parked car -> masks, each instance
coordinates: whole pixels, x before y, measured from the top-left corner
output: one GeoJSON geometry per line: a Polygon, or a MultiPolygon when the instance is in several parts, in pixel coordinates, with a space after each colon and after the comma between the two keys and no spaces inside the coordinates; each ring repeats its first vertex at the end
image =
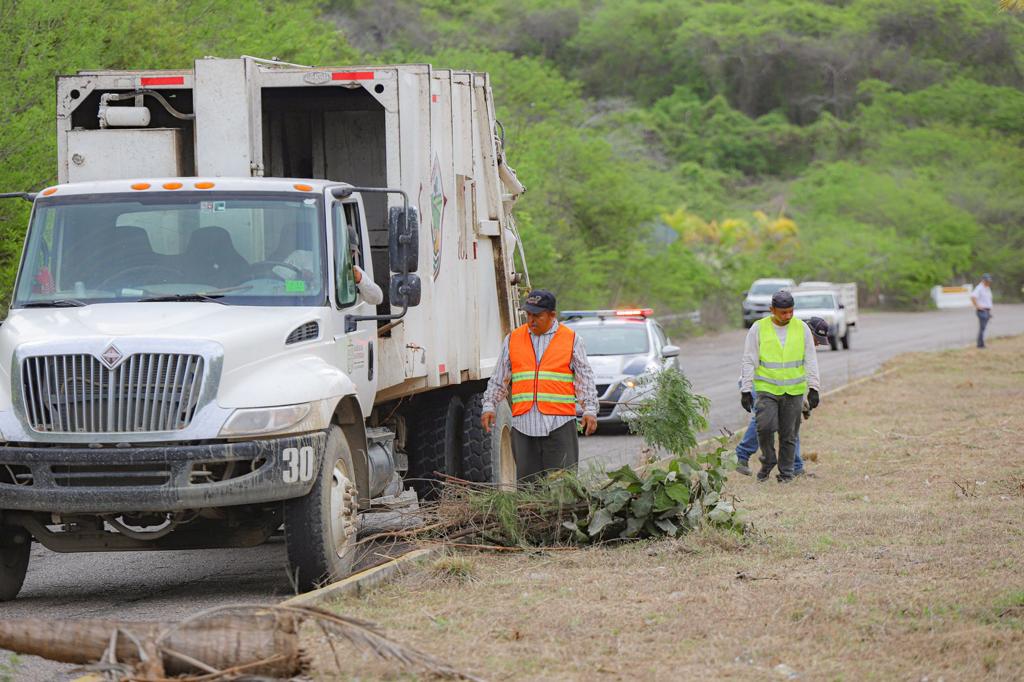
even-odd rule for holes
{"type": "Polygon", "coordinates": [[[835,284],[828,282],[803,283],[793,291],[795,316],[804,320],[817,316],[823,318],[829,325],[829,343],[832,350],[837,350],[840,343],[847,351],[850,347],[850,332],[856,325],[858,315],[857,290],[855,283],[835,284]]]}
{"type": "Polygon", "coordinates": [[[795,281],[791,279],[779,278],[756,279],[747,291],[742,305],[744,326],[748,329],[755,322],[768,314],[772,295],[782,289],[791,289],[795,287],[795,281]]]}
{"type": "Polygon", "coordinates": [[[599,400],[598,423],[622,423],[631,416],[637,403],[654,397],[651,387],[645,384],[644,378],[664,368],[679,370],[678,358],[681,348],[672,344],[661,325],[653,318],[653,309],[566,311],[562,313],[563,322],[581,337],[584,342],[589,360],[594,370],[599,400]]]}

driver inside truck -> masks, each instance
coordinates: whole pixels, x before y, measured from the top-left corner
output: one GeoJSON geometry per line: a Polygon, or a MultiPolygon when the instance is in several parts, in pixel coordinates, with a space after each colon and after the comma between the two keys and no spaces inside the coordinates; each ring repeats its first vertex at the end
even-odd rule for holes
{"type": "Polygon", "coordinates": [[[354,279],[359,297],[364,302],[376,306],[383,302],[383,291],[360,267],[361,258],[358,234],[354,226],[348,225],[348,238],[354,279]]]}

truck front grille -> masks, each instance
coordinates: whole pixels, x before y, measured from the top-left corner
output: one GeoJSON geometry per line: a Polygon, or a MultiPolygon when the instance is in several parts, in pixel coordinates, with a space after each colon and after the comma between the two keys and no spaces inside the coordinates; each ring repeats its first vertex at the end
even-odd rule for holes
{"type": "Polygon", "coordinates": [[[32,429],[38,432],[63,433],[126,433],[182,430],[189,425],[195,413],[202,387],[203,359],[197,355],[154,353],[137,353],[128,357],[113,369],[109,369],[98,359],[88,354],[48,355],[25,358],[22,365],[22,384],[26,417],[32,429]]]}
{"type": "Polygon", "coordinates": [[[70,464],[52,465],[50,469],[56,484],[62,487],[115,487],[138,486],[162,486],[169,482],[172,474],[170,465],[163,463],[145,463],[139,464],[104,465],[70,464]]]}

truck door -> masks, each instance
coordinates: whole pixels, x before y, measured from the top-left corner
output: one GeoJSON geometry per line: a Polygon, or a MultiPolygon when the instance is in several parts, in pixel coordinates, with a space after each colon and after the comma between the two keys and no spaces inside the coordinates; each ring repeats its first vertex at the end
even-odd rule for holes
{"type": "Polygon", "coordinates": [[[360,405],[364,415],[368,414],[373,404],[377,388],[379,352],[377,347],[376,322],[372,320],[356,322],[356,331],[345,333],[344,319],[345,315],[376,315],[376,307],[366,302],[358,291],[354,274],[354,266],[358,266],[363,272],[364,281],[372,282],[374,278],[372,261],[368,253],[368,239],[362,206],[357,200],[340,201],[334,200],[331,211],[334,251],[334,273],[335,303],[340,315],[337,325],[335,339],[342,368],[357,386],[360,405]],[[357,242],[352,244],[353,233],[357,242]]]}

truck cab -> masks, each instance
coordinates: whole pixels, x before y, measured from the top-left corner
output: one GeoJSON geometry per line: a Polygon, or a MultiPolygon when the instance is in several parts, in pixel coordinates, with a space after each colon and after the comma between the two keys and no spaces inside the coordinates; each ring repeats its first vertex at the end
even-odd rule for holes
{"type": "Polygon", "coordinates": [[[0,600],[16,597],[27,570],[30,542],[63,552],[254,546],[283,528],[291,573],[306,590],[347,574],[352,566],[361,512],[377,500],[398,498],[408,487],[429,496],[437,476],[450,474],[485,482],[514,484],[509,407],[503,405],[492,434],[478,433],[482,392],[518,311],[517,236],[510,210],[523,189],[505,163],[486,75],[435,70],[426,65],[325,69],[243,58],[197,60],[193,69],[176,72],[86,72],[58,79],[58,184],[27,195],[33,207],[11,307],[0,338],[0,600]]]}

